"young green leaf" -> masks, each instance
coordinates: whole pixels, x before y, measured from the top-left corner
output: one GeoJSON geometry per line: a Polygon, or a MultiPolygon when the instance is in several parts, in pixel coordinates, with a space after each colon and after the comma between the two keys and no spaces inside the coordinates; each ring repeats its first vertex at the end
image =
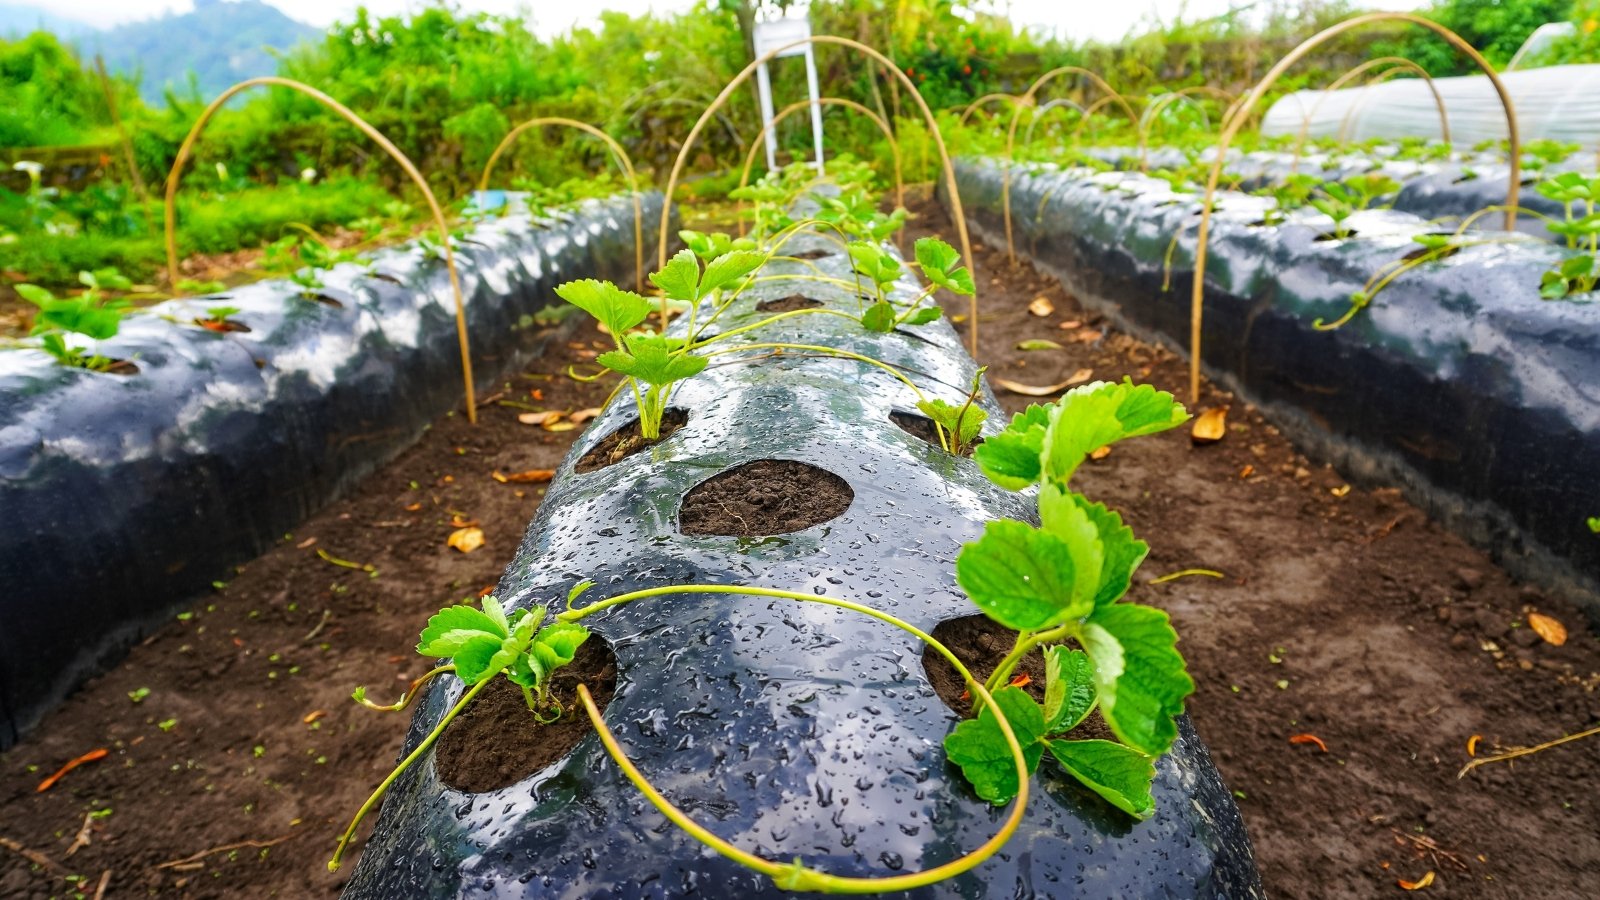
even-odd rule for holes
{"type": "MultiPolygon", "coordinates": [[[[978,796],[1000,806],[1015,797],[1020,787],[1014,758],[996,720],[993,707],[985,706],[975,719],[964,720],[946,737],[944,744],[949,760],[959,766],[978,796]]],[[[1040,740],[1044,733],[1044,719],[1038,706],[1021,688],[1007,687],[993,693],[995,704],[1004,714],[1020,747],[1030,773],[1036,768],[1044,750],[1040,740]]]]}
{"type": "Polygon", "coordinates": [[[1047,742],[1052,755],[1075,778],[1115,806],[1143,821],[1154,813],[1155,805],[1150,791],[1155,772],[1152,759],[1134,749],[1114,742],[1102,740],[1071,740],[1058,739],[1047,742]]]}
{"type": "Polygon", "coordinates": [[[708,361],[706,357],[673,352],[682,347],[683,340],[656,335],[635,334],[625,338],[626,351],[610,351],[597,357],[596,361],[601,365],[650,385],[666,385],[697,374],[706,367],[708,361]]]}
{"type": "Polygon", "coordinates": [[[999,434],[992,436],[974,450],[973,457],[986,477],[1002,487],[1012,490],[1021,490],[1038,481],[1040,476],[1044,441],[1049,423],[1050,407],[1034,403],[1023,411],[1015,414],[1007,428],[999,434]]]}
{"type": "Polygon", "coordinates": [[[862,315],[861,321],[864,328],[870,332],[879,333],[887,333],[893,330],[895,315],[894,309],[889,303],[880,300],[868,307],[862,315]]]}
{"type": "Polygon", "coordinates": [[[1058,645],[1048,648],[1045,653],[1046,683],[1044,710],[1045,734],[1056,734],[1070,731],[1082,722],[1094,708],[1097,700],[1093,662],[1085,652],[1058,645]]]}
{"type": "Polygon", "coordinates": [[[886,285],[898,280],[902,273],[901,264],[892,255],[876,244],[864,242],[852,242],[847,248],[856,271],[870,279],[878,286],[886,285]]]}
{"type": "Polygon", "coordinates": [[[1125,595],[1131,584],[1132,575],[1148,554],[1149,548],[1146,543],[1135,538],[1131,529],[1124,524],[1119,514],[1100,503],[1088,501],[1082,494],[1072,493],[1072,497],[1094,525],[1103,549],[1104,560],[1095,597],[1096,607],[1116,602],[1125,595]]]}
{"type": "Polygon", "coordinates": [[[422,655],[432,657],[448,657],[456,653],[473,640],[485,639],[491,641],[496,646],[509,635],[509,631],[492,617],[468,605],[455,605],[441,610],[430,618],[420,637],[417,652],[422,655]]]}
{"type": "Polygon", "coordinates": [[[915,257],[926,278],[937,286],[963,296],[972,296],[975,292],[975,286],[971,272],[965,267],[960,265],[960,256],[952,246],[938,238],[926,237],[916,241],[914,247],[915,257]]]}
{"type": "Polygon", "coordinates": [[[952,404],[937,397],[916,402],[917,408],[950,434],[955,436],[956,444],[961,447],[969,445],[978,435],[987,417],[987,411],[974,402],[964,401],[958,404],[952,404]]]}
{"type": "Polygon", "coordinates": [[[20,283],[13,286],[16,293],[29,302],[42,307],[57,300],[53,293],[46,289],[30,283],[20,283]]]}
{"type": "Polygon", "coordinates": [[[1195,688],[1176,646],[1177,637],[1165,612],[1150,607],[1120,603],[1096,608],[1085,623],[1079,639],[1093,661],[1102,715],[1117,737],[1127,744],[1153,757],[1165,753],[1177,736],[1174,717],[1182,713],[1185,699],[1195,688]]]}
{"type": "Polygon", "coordinates": [[[566,283],[557,287],[556,291],[559,296],[589,313],[606,327],[609,332],[620,339],[626,332],[643,322],[650,315],[651,305],[647,299],[633,292],[620,289],[610,282],[586,279],[566,283]]]}
{"type": "Polygon", "coordinates": [[[1089,543],[1073,541],[1013,520],[989,521],[980,540],[964,545],[956,560],[957,583],[975,604],[994,620],[1016,631],[1030,631],[1058,625],[1088,614],[1093,608],[1093,592],[1102,563],[1098,542],[1091,537],[1089,543]]]}
{"type": "Polygon", "coordinates": [[[694,252],[690,249],[684,249],[674,255],[663,269],[649,275],[649,280],[663,291],[668,298],[692,304],[700,298],[699,290],[700,268],[694,252]]]}
{"type": "Polygon", "coordinates": [[[556,669],[572,662],[578,649],[589,636],[589,629],[575,623],[556,623],[541,629],[531,643],[531,655],[541,681],[556,669]]]}
{"type": "Polygon", "coordinates": [[[1067,391],[1050,414],[1050,424],[1043,445],[1044,453],[1042,467],[1044,476],[1065,486],[1080,463],[1094,450],[1130,437],[1159,432],[1175,427],[1188,419],[1187,411],[1168,392],[1160,391],[1149,385],[1134,385],[1129,379],[1121,383],[1094,382],[1067,391]]]}
{"type": "Polygon", "coordinates": [[[906,320],[907,324],[914,325],[928,324],[938,320],[943,314],[942,308],[936,305],[920,307],[906,320]]]}
{"type": "Polygon", "coordinates": [[[737,250],[718,256],[707,264],[699,289],[699,296],[704,297],[733,283],[755,271],[765,262],[766,257],[762,252],[751,250],[737,250]]]}

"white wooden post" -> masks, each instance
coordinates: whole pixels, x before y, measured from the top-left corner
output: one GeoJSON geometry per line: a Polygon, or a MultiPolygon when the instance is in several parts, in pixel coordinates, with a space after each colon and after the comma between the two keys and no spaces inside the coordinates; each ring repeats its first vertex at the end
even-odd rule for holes
{"type": "MultiPolygon", "coordinates": [[[[810,21],[803,14],[795,18],[784,17],[756,23],[753,39],[754,50],[758,58],[774,50],[811,37],[810,21]]],[[[777,58],[803,56],[805,60],[815,155],[815,165],[820,175],[824,168],[823,134],[819,86],[812,44],[785,49],[777,58]]],[[[776,170],[777,135],[772,123],[775,114],[767,62],[757,67],[757,81],[765,139],[768,170],[776,170]]]]}

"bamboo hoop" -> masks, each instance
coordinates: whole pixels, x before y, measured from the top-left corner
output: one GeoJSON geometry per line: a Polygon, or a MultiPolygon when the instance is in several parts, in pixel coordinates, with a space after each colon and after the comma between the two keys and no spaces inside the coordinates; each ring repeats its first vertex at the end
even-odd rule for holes
{"type": "Polygon", "coordinates": [[[1209,96],[1226,104],[1223,115],[1225,119],[1234,104],[1238,101],[1238,97],[1228,91],[1208,85],[1196,85],[1163,94],[1150,103],[1141,117],[1142,127],[1148,137],[1151,126],[1166,109],[1180,101],[1192,103],[1200,110],[1205,119],[1208,131],[1210,126],[1209,116],[1205,114],[1205,109],[1193,100],[1196,95],[1209,96]]]}
{"type": "MultiPolygon", "coordinates": [[[[875,49],[851,39],[830,35],[815,35],[772,50],[750,63],[729,82],[706,109],[686,137],[672,168],[667,183],[659,232],[659,265],[665,267],[670,216],[674,192],[695,142],[709,120],[728,100],[737,88],[749,79],[761,65],[794,48],[815,44],[831,44],[856,50],[871,57],[895,75],[897,82],[904,85],[922,113],[941,160],[950,197],[952,217],[955,221],[963,255],[968,270],[976,276],[968,228],[948,151],[936,119],[915,85],[891,60],[875,49]]],[[[978,353],[978,317],[976,291],[969,305],[969,336],[971,352],[976,360],[978,353]]]]}
{"type": "Polygon", "coordinates": [[[1004,100],[1014,105],[1020,100],[1016,95],[1004,93],[990,93],[976,99],[965,108],[958,119],[958,126],[965,126],[968,120],[974,113],[985,105],[993,101],[1004,100]]]}
{"type": "Polygon", "coordinates": [[[193,148],[204,128],[225,103],[235,95],[256,86],[280,86],[302,93],[338,114],[385,150],[402,168],[423,194],[439,233],[455,306],[455,314],[463,377],[467,416],[470,423],[476,424],[476,403],[463,296],[448,229],[443,212],[426,181],[409,158],[384,135],[347,107],[330,96],[302,82],[277,76],[261,76],[240,82],[228,88],[205,108],[182,142],[166,182],[164,209],[164,226],[169,280],[175,293],[179,281],[175,231],[176,219],[175,197],[184,168],[191,157],[193,148]]]}
{"type": "Polygon", "coordinates": [[[1097,73],[1079,66],[1062,66],[1049,71],[1039,77],[1013,106],[1013,113],[1008,130],[1005,157],[1007,163],[1002,178],[1002,196],[1001,201],[1009,262],[1014,268],[1017,262],[1013,237],[1013,226],[1009,203],[1016,134],[1023,108],[1033,106],[1039,90],[1049,82],[1062,75],[1078,75],[1086,78],[1103,94],[1113,98],[1121,107],[1138,135],[1139,162],[1141,171],[1147,169],[1147,163],[1144,133],[1138,117],[1124,95],[1116,91],[1097,73]]]}
{"type": "MultiPolygon", "coordinates": [[[[892,130],[883,118],[864,105],[852,100],[834,97],[821,97],[816,102],[821,105],[834,105],[854,110],[864,115],[877,125],[889,144],[893,155],[897,206],[904,207],[904,195],[902,158],[898,142],[892,130]]],[[[801,100],[789,105],[777,114],[772,121],[763,127],[749,144],[738,187],[747,187],[756,156],[767,134],[789,116],[811,106],[812,100],[801,100]]],[[[740,236],[745,234],[744,221],[740,217],[740,236]]],[[[744,205],[742,200],[737,203],[737,210],[742,212],[744,205]]]]}
{"type": "Polygon", "coordinates": [[[602,130],[588,123],[564,117],[538,117],[524,122],[511,129],[492,153],[486,164],[479,183],[479,190],[487,190],[493,168],[500,157],[515,141],[520,135],[533,128],[548,126],[560,126],[576,129],[599,139],[610,149],[613,159],[622,170],[627,180],[633,199],[636,270],[636,291],[643,293],[644,287],[642,229],[642,202],[636,171],[631,159],[622,145],[602,130]]]}
{"type": "Polygon", "coordinates": [[[1086,117],[1090,113],[1083,106],[1068,98],[1057,98],[1047,102],[1038,108],[1030,119],[1022,141],[1026,145],[1032,143],[1034,129],[1039,122],[1043,120],[1052,109],[1069,107],[1077,111],[1081,117],[1086,117]]]}
{"type": "Polygon", "coordinates": [[[1344,32],[1378,22],[1393,21],[1405,22],[1431,30],[1467,56],[1489,79],[1506,114],[1510,156],[1510,168],[1505,225],[1507,231],[1515,230],[1518,203],[1520,195],[1520,160],[1521,144],[1514,102],[1497,73],[1479,52],[1452,30],[1436,22],[1413,14],[1396,12],[1379,12],[1361,15],[1329,27],[1303,42],[1275,65],[1240,103],[1224,125],[1207,182],[1198,234],[1191,298],[1190,383],[1190,405],[1198,404],[1199,397],[1205,267],[1213,204],[1229,145],[1256,106],[1284,72],[1320,45],[1344,32]]]}
{"type": "MultiPolygon", "coordinates": [[[[1443,140],[1448,144],[1451,140],[1445,103],[1431,75],[1418,64],[1404,57],[1387,56],[1366,61],[1344,73],[1325,89],[1302,118],[1301,127],[1297,135],[1291,163],[1291,173],[1297,172],[1303,154],[1304,144],[1308,137],[1310,124],[1317,111],[1328,96],[1361,75],[1379,66],[1388,65],[1398,67],[1379,74],[1379,78],[1393,77],[1389,72],[1406,71],[1419,75],[1425,82],[1433,96],[1440,119],[1443,140]]],[[[1344,143],[1345,127],[1350,119],[1348,110],[1339,131],[1339,141],[1344,143]]]]}

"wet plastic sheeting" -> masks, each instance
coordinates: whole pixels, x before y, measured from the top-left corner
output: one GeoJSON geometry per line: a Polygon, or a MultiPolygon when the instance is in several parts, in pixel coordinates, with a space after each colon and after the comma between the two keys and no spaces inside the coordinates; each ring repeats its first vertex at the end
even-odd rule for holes
{"type": "MultiPolygon", "coordinates": [[[[372,276],[350,263],[324,274],[325,294],[340,306],[300,298],[297,286],[278,280],[243,286],[221,296],[169,302],[126,319],[121,334],[100,346],[104,355],[135,360],[140,372],[132,377],[64,369],[35,349],[0,352],[0,581],[6,587],[0,632],[0,746],[8,746],[71,689],[238,562],[249,559],[416,439],[426,424],[462,402],[453,295],[443,265],[412,248],[377,252],[372,276]],[[232,318],[252,330],[218,335],[188,323],[221,304],[241,309],[232,318]]],[[[477,375],[483,387],[538,353],[551,333],[534,327],[533,316],[555,300],[553,286],[566,279],[596,275],[631,283],[634,269],[632,201],[619,196],[535,223],[524,217],[484,222],[456,247],[477,375]]],[[[659,216],[661,197],[650,193],[643,208],[650,222],[659,216]]]]}
{"type": "MultiPolygon", "coordinates": [[[[1312,329],[1314,319],[1335,320],[1347,310],[1350,297],[1383,265],[1419,248],[1410,237],[1433,229],[1417,217],[1386,211],[1361,212],[1350,220],[1356,239],[1320,241],[1330,222],[1312,211],[1296,211],[1282,227],[1259,227],[1261,198],[1224,193],[1211,227],[1202,353],[1208,370],[1295,430],[1297,438],[1352,472],[1406,485],[1413,497],[1526,577],[1567,589],[1597,612],[1595,574],[1600,571],[1600,545],[1584,522],[1600,508],[1600,482],[1592,477],[1593,461],[1600,458],[1600,318],[1587,300],[1548,302],[1538,296],[1540,276],[1567,252],[1540,242],[1478,245],[1400,276],[1350,323],[1330,333],[1312,329]]],[[[1164,182],[1135,175],[1037,167],[1017,170],[1010,192],[1017,247],[1063,279],[1070,291],[1133,330],[1187,350],[1198,198],[1173,194],[1164,182]],[[1163,289],[1163,258],[1172,235],[1182,231],[1168,290],[1163,289]]],[[[971,221],[990,242],[1000,242],[1000,168],[985,160],[960,161],[957,180],[971,221]]]]}
{"type": "MultiPolygon", "coordinates": [[[[740,584],[823,593],[872,605],[930,631],[941,621],[977,612],[953,581],[955,554],[994,517],[1028,517],[1032,501],[989,484],[974,466],[899,430],[888,414],[915,408],[912,391],[880,369],[841,358],[752,350],[749,356],[726,354],[680,388],[672,404],[690,411],[687,425],[657,446],[601,470],[576,475],[574,461],[635,415],[631,399],[618,399],[592,424],[564,462],[498,591],[502,599],[560,607],[573,584],[593,578],[588,603],[634,589],[680,583],[740,584]],[[839,518],[798,532],[769,538],[686,537],[677,533],[678,504],[693,486],[730,467],[765,458],[796,460],[831,471],[849,483],[855,499],[839,518]]],[[[897,628],[836,608],[755,597],[676,595],[635,602],[584,621],[616,650],[619,686],[605,716],[627,753],[667,796],[712,830],[769,859],[793,859],[837,875],[887,876],[945,863],[977,847],[998,829],[1006,812],[979,801],[945,759],[942,741],[959,720],[936,696],[924,673],[921,643],[897,628]]],[[[624,777],[592,734],[562,760],[517,785],[475,796],[441,784],[428,757],[395,786],[344,896],[354,898],[486,896],[586,898],[789,896],[766,879],[714,854],[664,820],[624,777]]],[[[967,875],[914,893],[919,897],[1255,897],[1260,893],[1241,819],[1187,718],[1174,751],[1159,763],[1155,818],[1139,824],[1044,764],[1021,831],[999,855],[967,875]]],[[[976,368],[945,322],[878,337],[836,316],[804,314],[729,341],[795,341],[861,352],[905,367],[921,391],[953,401],[963,396],[976,368]]],[[[727,330],[764,318],[754,304],[800,291],[835,310],[857,311],[850,290],[814,282],[776,282],[753,286],[717,324],[727,330]]],[[[407,747],[416,744],[459,695],[459,686],[439,686],[415,718],[407,747]]],[[[842,253],[816,262],[829,275],[851,278],[842,253]]],[[[993,397],[984,392],[990,433],[1004,423],[993,397]]],[[[799,264],[774,262],[762,274],[809,272],[799,264]]],[[[837,247],[802,237],[792,250],[837,247]]]]}

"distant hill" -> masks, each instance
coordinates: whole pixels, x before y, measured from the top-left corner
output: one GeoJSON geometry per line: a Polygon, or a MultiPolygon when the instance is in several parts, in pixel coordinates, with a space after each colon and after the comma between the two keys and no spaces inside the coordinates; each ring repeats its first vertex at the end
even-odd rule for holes
{"type": "Polygon", "coordinates": [[[147,102],[159,104],[167,87],[187,93],[191,70],[196,74],[201,95],[209,98],[239,80],[277,72],[277,62],[268,49],[286,51],[301,42],[319,40],[321,31],[288,17],[278,9],[259,0],[196,0],[193,11],[123,25],[74,39],[87,56],[102,53],[109,68],[140,77],[140,89],[147,102]]]}

